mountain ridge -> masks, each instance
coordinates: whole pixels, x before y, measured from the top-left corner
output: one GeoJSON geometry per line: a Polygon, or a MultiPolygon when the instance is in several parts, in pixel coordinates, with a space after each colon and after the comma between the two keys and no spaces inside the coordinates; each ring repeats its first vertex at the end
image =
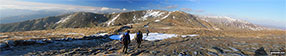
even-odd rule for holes
{"type": "Polygon", "coordinates": [[[218,18],[222,21],[217,21],[219,19],[209,17],[201,17],[197,16],[181,11],[174,11],[154,10],[143,10],[139,11],[122,12],[118,13],[102,14],[87,12],[78,12],[67,14],[55,16],[51,16],[37,19],[24,21],[20,22],[4,24],[0,24],[0,32],[8,32],[19,31],[40,30],[50,29],[63,28],[74,28],[91,27],[95,27],[99,26],[102,27],[117,26],[131,24],[140,24],[152,23],[149,25],[164,26],[184,26],[192,28],[201,28],[218,30],[235,29],[258,30],[262,30],[266,28],[259,26],[257,26],[254,24],[244,21],[234,20],[236,19],[226,17],[218,18]],[[223,21],[224,20],[232,20],[230,21],[223,21]],[[226,24],[221,24],[221,23],[225,23],[226,24]]]}

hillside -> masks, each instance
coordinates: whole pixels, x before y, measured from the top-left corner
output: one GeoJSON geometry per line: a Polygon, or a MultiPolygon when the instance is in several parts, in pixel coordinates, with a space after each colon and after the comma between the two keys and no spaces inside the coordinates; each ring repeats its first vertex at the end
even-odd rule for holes
{"type": "Polygon", "coordinates": [[[130,25],[135,24],[149,26],[167,26],[165,27],[174,26],[182,26],[192,28],[208,29],[221,30],[231,30],[235,29],[250,30],[261,30],[265,29],[265,28],[248,22],[228,17],[210,17],[196,16],[180,11],[173,11],[153,10],[144,10],[140,11],[136,11],[126,12],[107,14],[99,14],[87,12],[79,12],[68,14],[56,16],[51,16],[43,18],[33,20],[29,20],[21,22],[4,24],[0,24],[0,32],[7,32],[20,31],[41,30],[49,29],[66,28],[78,28],[89,27],[93,27],[97,26],[102,27],[116,26],[123,25],[130,25]]]}
{"type": "Polygon", "coordinates": [[[0,24],[1,32],[6,32],[17,31],[21,31],[38,30],[50,29],[63,28],[71,28],[86,27],[90,27],[94,26],[99,23],[103,23],[100,21],[104,21],[108,20],[101,15],[103,14],[98,14],[83,12],[77,12],[79,13],[68,14],[56,16],[51,16],[43,18],[33,20],[29,20],[21,22],[13,23],[4,24],[0,24]],[[97,19],[94,17],[98,17],[97,19]]]}

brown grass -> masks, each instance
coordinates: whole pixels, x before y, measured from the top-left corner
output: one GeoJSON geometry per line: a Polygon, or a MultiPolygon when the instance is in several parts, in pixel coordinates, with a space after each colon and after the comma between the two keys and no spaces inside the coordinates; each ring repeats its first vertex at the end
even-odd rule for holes
{"type": "MultiPolygon", "coordinates": [[[[199,34],[199,36],[204,36],[223,37],[258,37],[258,38],[262,37],[281,36],[285,36],[286,31],[276,30],[270,30],[256,31],[252,31],[244,30],[246,31],[240,30],[217,30],[202,28],[195,28],[180,26],[167,26],[155,27],[151,26],[147,28],[146,28],[143,28],[143,26],[141,26],[145,24],[135,24],[134,27],[135,28],[129,29],[132,33],[134,33],[140,30],[141,31],[145,33],[147,29],[151,32],[165,33],[174,34],[179,34],[183,35],[192,34],[199,34]]],[[[8,38],[4,40],[14,40],[29,39],[33,39],[52,38],[64,38],[68,37],[73,38],[78,38],[89,35],[98,33],[100,32],[113,33],[121,27],[122,26],[115,26],[111,27],[102,27],[84,28],[65,28],[59,29],[43,30],[39,30],[20,32],[12,32],[0,33],[2,35],[7,36],[5,37],[1,37],[0,39],[1,39],[8,38]],[[81,33],[79,34],[66,34],[68,33],[81,33]],[[54,35],[47,35],[49,34],[56,34],[54,35]],[[80,35],[83,34],[85,35],[80,35]],[[18,38],[21,37],[23,38],[18,38]]]]}

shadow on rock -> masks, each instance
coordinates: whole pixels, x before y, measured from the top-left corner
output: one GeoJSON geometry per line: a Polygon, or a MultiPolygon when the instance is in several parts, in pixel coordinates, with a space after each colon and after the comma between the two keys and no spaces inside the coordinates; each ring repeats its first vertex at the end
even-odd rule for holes
{"type": "Polygon", "coordinates": [[[255,51],[255,56],[267,56],[268,55],[264,49],[263,47],[260,48],[255,51]]]}

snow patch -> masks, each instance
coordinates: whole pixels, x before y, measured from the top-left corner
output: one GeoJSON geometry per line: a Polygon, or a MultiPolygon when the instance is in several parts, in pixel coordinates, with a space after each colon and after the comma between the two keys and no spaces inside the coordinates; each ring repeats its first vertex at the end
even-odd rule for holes
{"type": "Polygon", "coordinates": [[[165,13],[163,12],[151,10],[147,10],[145,14],[142,18],[143,19],[138,19],[141,20],[147,20],[147,17],[151,17],[149,16],[154,17],[158,17],[162,15],[163,14],[165,13]]]}
{"type": "Polygon", "coordinates": [[[164,19],[168,17],[169,16],[171,12],[168,12],[168,14],[160,19],[161,20],[155,20],[155,22],[159,22],[164,19]]]}
{"type": "Polygon", "coordinates": [[[110,39],[121,40],[119,39],[123,36],[121,35],[113,35],[109,37],[110,39]]]}
{"type": "MultiPolygon", "coordinates": [[[[157,40],[161,40],[169,38],[175,37],[179,36],[176,34],[171,34],[157,33],[149,33],[148,37],[145,32],[144,34],[143,32],[143,39],[151,41],[157,40]]],[[[123,36],[121,35],[113,35],[109,37],[109,38],[117,40],[121,40],[119,39],[123,36]]],[[[136,34],[134,33],[132,34],[130,34],[130,38],[133,39],[134,39],[134,38],[136,34]]],[[[195,36],[199,36],[197,34],[194,34],[190,35],[180,35],[183,36],[193,36],[191,37],[195,36]]]]}
{"type": "Polygon", "coordinates": [[[46,27],[48,25],[46,24],[43,26],[46,27]]]}
{"type": "Polygon", "coordinates": [[[168,12],[168,14],[162,18],[161,19],[161,20],[167,18],[171,13],[172,12],[168,12]]]}
{"type": "Polygon", "coordinates": [[[133,16],[133,21],[137,20],[136,15],[133,16]]]}
{"type": "Polygon", "coordinates": [[[71,15],[68,16],[63,18],[62,17],[60,21],[56,22],[56,24],[60,23],[64,23],[65,22],[73,16],[71,15]]]}
{"type": "Polygon", "coordinates": [[[160,20],[155,20],[155,22],[160,22],[160,20]]]}
{"type": "Polygon", "coordinates": [[[171,27],[159,27],[162,29],[171,29],[171,27]]]}
{"type": "Polygon", "coordinates": [[[113,22],[121,15],[119,14],[115,17],[111,20],[112,21],[107,22],[107,26],[111,25],[110,24],[111,22],[113,26],[113,22]]]}
{"type": "Polygon", "coordinates": [[[214,27],[212,27],[216,30],[220,30],[220,28],[214,27]]]}
{"type": "MultiPolygon", "coordinates": [[[[156,33],[149,33],[149,35],[147,37],[146,34],[143,34],[144,38],[143,36],[143,39],[151,41],[157,40],[161,40],[169,38],[176,37],[178,35],[174,34],[170,34],[156,33]]],[[[132,35],[135,36],[135,34],[132,35]]],[[[134,38],[134,37],[133,36],[133,38],[134,38]]]]}
{"type": "Polygon", "coordinates": [[[89,35],[92,36],[104,36],[109,34],[107,33],[96,33],[98,34],[89,35]]]}
{"type": "Polygon", "coordinates": [[[190,35],[182,35],[180,36],[184,38],[187,37],[191,37],[200,36],[196,34],[192,34],[190,35]]]}
{"type": "Polygon", "coordinates": [[[234,51],[240,51],[237,49],[232,47],[228,47],[234,51]]]}
{"type": "Polygon", "coordinates": [[[64,35],[74,35],[78,34],[81,35],[85,35],[82,33],[67,33],[64,35]]]}

